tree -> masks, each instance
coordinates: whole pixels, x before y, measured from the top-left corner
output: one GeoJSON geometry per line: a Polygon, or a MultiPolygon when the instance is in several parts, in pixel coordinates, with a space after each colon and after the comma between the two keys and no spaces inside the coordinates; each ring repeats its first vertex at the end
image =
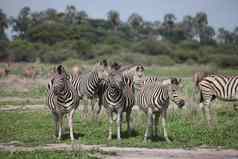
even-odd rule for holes
{"type": "Polygon", "coordinates": [[[107,14],[107,18],[110,23],[112,24],[114,32],[115,31],[116,32],[120,23],[120,15],[117,11],[113,10],[110,10],[107,14]]]}
{"type": "Polygon", "coordinates": [[[213,42],[213,38],[215,35],[215,29],[214,31],[213,27],[209,26],[207,26],[204,31],[204,42],[207,43],[213,42]]]}
{"type": "Polygon", "coordinates": [[[0,40],[5,40],[6,39],[5,30],[6,29],[8,28],[8,21],[7,17],[5,13],[3,13],[3,12],[0,8],[0,40]]]}
{"type": "Polygon", "coordinates": [[[10,23],[11,21],[13,31],[14,31],[19,34],[17,35],[21,38],[24,39],[28,38],[26,36],[26,32],[32,23],[32,21],[30,15],[30,9],[29,7],[25,7],[21,9],[18,15],[17,19],[13,18],[11,18],[10,23]]]}
{"type": "Polygon", "coordinates": [[[232,42],[233,38],[232,40],[232,35],[229,31],[224,29],[225,28],[219,28],[218,31],[218,38],[219,42],[227,44],[232,42]]]}
{"type": "Polygon", "coordinates": [[[143,23],[143,19],[139,14],[135,13],[133,13],[129,16],[128,21],[128,23],[131,28],[132,28],[135,33],[134,38],[137,38],[139,30],[143,25],[144,21],[143,23]]]}
{"type": "Polygon", "coordinates": [[[164,20],[163,24],[169,29],[170,29],[174,26],[176,18],[174,14],[169,13],[164,16],[164,20]]]}
{"type": "Polygon", "coordinates": [[[238,43],[238,27],[236,27],[233,32],[234,37],[234,41],[237,45],[238,43]]]}
{"type": "Polygon", "coordinates": [[[187,39],[192,39],[194,37],[195,31],[194,25],[193,21],[194,21],[192,16],[186,15],[188,16],[184,16],[182,21],[182,25],[185,35],[187,39]]]}
{"type": "Polygon", "coordinates": [[[64,20],[65,18],[65,23],[68,24],[72,24],[77,23],[76,19],[77,20],[76,16],[77,18],[77,11],[76,7],[72,5],[68,5],[69,6],[66,6],[65,12],[65,16],[64,20]]]}
{"type": "Polygon", "coordinates": [[[207,14],[203,12],[198,12],[195,17],[194,19],[195,31],[195,32],[198,36],[200,40],[200,42],[206,41],[206,37],[205,33],[207,25],[208,25],[208,21],[207,14]]]}

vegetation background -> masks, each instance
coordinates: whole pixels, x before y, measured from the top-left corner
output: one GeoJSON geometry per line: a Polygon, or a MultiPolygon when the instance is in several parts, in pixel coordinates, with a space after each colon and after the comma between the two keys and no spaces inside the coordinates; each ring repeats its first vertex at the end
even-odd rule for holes
{"type": "Polygon", "coordinates": [[[29,7],[25,7],[21,9],[17,17],[7,17],[4,12],[0,9],[0,57],[1,61],[5,61],[9,60],[19,62],[34,62],[36,61],[46,63],[60,63],[68,59],[78,59],[89,62],[104,58],[125,63],[142,63],[148,65],[156,64],[159,65],[190,64],[208,64],[223,67],[237,67],[238,63],[238,26],[232,32],[220,27],[216,33],[214,28],[209,25],[209,20],[207,14],[203,12],[199,12],[194,16],[187,15],[180,21],[177,20],[175,15],[171,13],[164,15],[164,18],[154,21],[148,21],[137,13],[133,13],[129,16],[127,21],[121,21],[119,12],[115,10],[108,11],[107,15],[107,19],[98,19],[90,18],[84,10],[78,10],[74,5],[68,5],[62,13],[52,8],[40,11],[34,11],[29,7]],[[13,37],[10,41],[5,34],[6,28],[11,28],[13,37]]]}

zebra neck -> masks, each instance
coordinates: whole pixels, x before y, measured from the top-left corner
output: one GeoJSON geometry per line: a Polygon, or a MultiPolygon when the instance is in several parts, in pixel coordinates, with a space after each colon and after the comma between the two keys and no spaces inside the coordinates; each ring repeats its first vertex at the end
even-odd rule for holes
{"type": "Polygon", "coordinates": [[[99,85],[100,81],[100,78],[98,77],[98,73],[94,71],[95,72],[91,72],[88,79],[90,81],[87,81],[93,85],[91,86],[95,86],[95,87],[99,85]]]}

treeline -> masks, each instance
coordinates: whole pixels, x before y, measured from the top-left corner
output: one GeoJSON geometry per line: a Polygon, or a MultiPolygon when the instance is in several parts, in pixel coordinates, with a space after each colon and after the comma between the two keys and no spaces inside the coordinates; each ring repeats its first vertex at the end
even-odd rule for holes
{"type": "Polygon", "coordinates": [[[201,64],[212,63],[222,67],[233,66],[238,66],[238,26],[232,32],[220,27],[217,32],[209,24],[206,13],[200,12],[193,16],[185,16],[182,21],[177,21],[175,14],[166,14],[162,20],[158,21],[148,21],[143,19],[143,17],[136,13],[131,14],[126,22],[121,21],[119,12],[112,10],[107,13],[107,19],[94,19],[89,17],[85,11],[81,10],[77,10],[75,6],[70,5],[66,7],[63,13],[51,8],[38,12],[32,11],[28,6],[21,9],[17,17],[8,17],[0,9],[0,59],[11,59],[17,61],[33,62],[37,60],[48,63],[56,63],[61,62],[70,58],[73,59],[78,58],[82,60],[92,60],[102,58],[109,58],[129,63],[137,63],[171,65],[176,63],[201,64]],[[13,36],[11,41],[6,37],[5,30],[8,28],[12,28],[13,36]]]}

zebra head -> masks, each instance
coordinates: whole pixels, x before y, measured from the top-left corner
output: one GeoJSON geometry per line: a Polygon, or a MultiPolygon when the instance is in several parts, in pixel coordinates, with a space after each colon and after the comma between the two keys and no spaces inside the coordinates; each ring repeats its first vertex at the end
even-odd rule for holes
{"type": "Polygon", "coordinates": [[[172,101],[180,108],[181,108],[185,105],[185,101],[180,94],[182,87],[182,83],[181,81],[183,80],[175,78],[171,78],[171,83],[169,85],[169,93],[171,101],[172,101]]]}
{"type": "Polygon", "coordinates": [[[93,69],[96,73],[97,71],[98,77],[101,81],[102,80],[107,80],[109,75],[109,68],[108,64],[106,60],[105,60],[98,62],[94,67],[94,69],[93,69]]]}
{"type": "Polygon", "coordinates": [[[139,65],[136,67],[135,76],[136,77],[141,78],[144,74],[144,69],[143,65],[139,65]]]}
{"type": "Polygon", "coordinates": [[[67,91],[68,85],[68,83],[69,77],[64,68],[62,65],[60,65],[54,70],[56,71],[54,75],[54,76],[51,81],[52,85],[52,88],[55,95],[57,95],[62,94],[66,89],[67,91]]]}

